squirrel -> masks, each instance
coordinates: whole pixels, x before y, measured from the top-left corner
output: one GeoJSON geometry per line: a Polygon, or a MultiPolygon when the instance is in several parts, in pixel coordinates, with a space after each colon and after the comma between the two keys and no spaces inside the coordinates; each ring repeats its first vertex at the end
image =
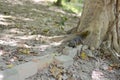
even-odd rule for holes
{"type": "Polygon", "coordinates": [[[90,31],[85,31],[80,34],[79,32],[78,34],[76,33],[77,36],[68,42],[68,46],[71,47],[75,48],[77,45],[83,44],[83,40],[90,34],[90,31]]]}

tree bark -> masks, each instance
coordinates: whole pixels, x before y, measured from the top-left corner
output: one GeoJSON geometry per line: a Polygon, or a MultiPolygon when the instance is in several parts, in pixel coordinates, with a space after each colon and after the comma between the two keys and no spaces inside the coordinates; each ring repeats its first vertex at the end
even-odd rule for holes
{"type": "Polygon", "coordinates": [[[76,30],[77,34],[77,35],[87,31],[88,33],[89,31],[89,35],[87,35],[87,36],[84,40],[84,44],[91,46],[89,47],[99,48],[100,46],[103,42],[104,41],[106,41],[109,46],[108,47],[108,48],[118,54],[115,55],[118,55],[120,58],[120,34],[119,36],[120,32],[120,0],[84,0],[84,5],[82,14],[80,20],[81,18],[80,24],[78,28],[76,27],[78,29],[73,29],[76,30]]]}

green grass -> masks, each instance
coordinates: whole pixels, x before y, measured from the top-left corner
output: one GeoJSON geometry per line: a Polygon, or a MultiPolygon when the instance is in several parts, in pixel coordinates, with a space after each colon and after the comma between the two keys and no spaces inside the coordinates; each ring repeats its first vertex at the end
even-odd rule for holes
{"type": "Polygon", "coordinates": [[[83,1],[81,0],[71,0],[71,2],[67,2],[64,0],[62,1],[63,9],[70,12],[77,13],[77,14],[81,12],[82,10],[83,1]]]}
{"type": "MultiPolygon", "coordinates": [[[[78,14],[82,12],[82,10],[83,0],[72,0],[69,2],[65,1],[67,0],[62,0],[62,7],[65,11],[78,14]]],[[[54,0],[55,3],[57,0],[54,0]]]]}

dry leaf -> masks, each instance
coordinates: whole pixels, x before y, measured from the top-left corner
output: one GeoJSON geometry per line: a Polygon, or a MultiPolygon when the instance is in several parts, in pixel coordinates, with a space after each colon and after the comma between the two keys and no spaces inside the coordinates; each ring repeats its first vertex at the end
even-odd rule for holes
{"type": "Polygon", "coordinates": [[[53,66],[50,70],[50,71],[54,78],[55,77],[57,79],[59,79],[61,75],[61,74],[63,71],[63,69],[56,67],[58,66],[53,66]]]}
{"type": "Polygon", "coordinates": [[[81,59],[86,60],[88,59],[88,56],[87,55],[83,50],[80,55],[81,59]]]}
{"type": "Polygon", "coordinates": [[[11,64],[7,65],[8,68],[12,68],[13,66],[13,64],[11,64]]]}
{"type": "Polygon", "coordinates": [[[110,68],[109,66],[108,70],[119,69],[120,67],[120,65],[116,63],[112,64],[110,64],[110,68]]]}
{"type": "Polygon", "coordinates": [[[22,48],[18,50],[20,52],[18,53],[26,54],[30,54],[30,50],[27,48],[22,48]]]}
{"type": "Polygon", "coordinates": [[[110,71],[114,69],[112,67],[108,67],[109,72],[110,71]]]}

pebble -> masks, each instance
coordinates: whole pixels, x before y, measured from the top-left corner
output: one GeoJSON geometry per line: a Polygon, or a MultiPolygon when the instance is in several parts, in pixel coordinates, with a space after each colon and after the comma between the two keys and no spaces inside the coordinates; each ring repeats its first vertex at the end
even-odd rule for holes
{"type": "Polygon", "coordinates": [[[91,46],[90,49],[91,50],[95,50],[95,48],[91,46]]]}
{"type": "Polygon", "coordinates": [[[83,45],[82,49],[83,51],[89,48],[88,47],[87,45],[83,45]]]}
{"type": "Polygon", "coordinates": [[[95,57],[92,52],[91,50],[87,50],[85,51],[89,57],[95,57]]]}

